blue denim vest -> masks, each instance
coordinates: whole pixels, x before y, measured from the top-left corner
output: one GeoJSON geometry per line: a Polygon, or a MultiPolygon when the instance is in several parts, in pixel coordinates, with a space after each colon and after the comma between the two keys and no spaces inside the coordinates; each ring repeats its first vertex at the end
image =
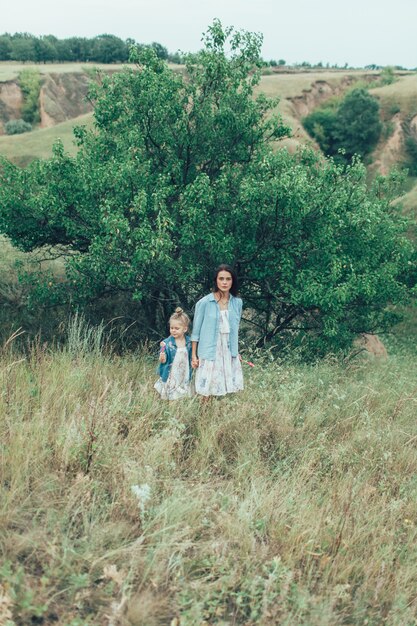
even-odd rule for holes
{"type": "MultiPolygon", "coordinates": [[[[157,370],[159,375],[163,382],[167,381],[169,375],[170,369],[174,360],[177,350],[177,346],[175,340],[173,336],[169,336],[169,337],[163,340],[166,345],[165,351],[166,357],[166,363],[159,363],[157,370]]],[[[185,335],[186,346],[188,354],[189,366],[189,379],[191,379],[192,372],[191,363],[191,340],[189,336],[185,335]]]]}

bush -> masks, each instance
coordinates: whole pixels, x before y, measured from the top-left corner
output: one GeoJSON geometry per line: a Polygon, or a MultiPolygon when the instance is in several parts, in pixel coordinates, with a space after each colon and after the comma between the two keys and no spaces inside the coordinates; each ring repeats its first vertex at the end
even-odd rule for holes
{"type": "Polygon", "coordinates": [[[324,153],[329,155],[337,153],[337,148],[334,144],[334,136],[336,120],[336,115],[334,110],[326,108],[327,109],[319,109],[313,112],[302,120],[303,126],[312,138],[313,138],[317,141],[324,153]]]}
{"type": "Polygon", "coordinates": [[[32,131],[32,125],[24,120],[22,119],[17,119],[8,121],[5,125],[5,131],[7,135],[11,135],[20,134],[32,131]]]}
{"type": "Polygon", "coordinates": [[[396,104],[392,104],[389,108],[389,113],[392,117],[401,111],[399,104],[395,103],[396,104]]]}
{"type": "Polygon", "coordinates": [[[350,159],[356,154],[363,157],[370,153],[378,141],[382,130],[382,124],[380,118],[380,108],[377,99],[368,93],[366,89],[354,89],[346,95],[337,112],[337,117],[335,133],[335,139],[346,152],[346,156],[350,159]]]}
{"type": "Polygon", "coordinates": [[[354,155],[364,157],[372,151],[380,137],[382,129],[378,101],[364,88],[356,88],[348,93],[338,107],[334,110],[328,107],[314,111],[303,120],[303,124],[308,133],[318,142],[323,152],[328,156],[334,156],[338,161],[349,162],[354,155]],[[345,155],[340,154],[341,149],[345,155]]]}
{"type": "Polygon", "coordinates": [[[409,119],[402,122],[402,128],[404,136],[404,146],[406,157],[405,164],[409,171],[410,175],[417,176],[417,132],[411,124],[411,120],[409,119]]]}
{"type": "Polygon", "coordinates": [[[41,80],[39,71],[27,68],[29,69],[22,70],[19,74],[19,84],[23,95],[22,116],[25,121],[29,123],[35,124],[40,121],[39,104],[39,100],[41,80]]]}
{"type": "Polygon", "coordinates": [[[390,66],[387,66],[382,70],[380,80],[382,85],[389,85],[394,83],[397,79],[394,72],[394,68],[390,66]]]}

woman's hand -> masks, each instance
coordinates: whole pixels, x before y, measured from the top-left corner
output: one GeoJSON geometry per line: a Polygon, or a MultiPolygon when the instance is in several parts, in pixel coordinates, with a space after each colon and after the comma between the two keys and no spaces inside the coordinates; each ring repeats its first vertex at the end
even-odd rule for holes
{"type": "Polygon", "coordinates": [[[193,369],[197,369],[199,366],[199,361],[198,357],[194,356],[193,356],[191,360],[191,365],[193,369]]]}

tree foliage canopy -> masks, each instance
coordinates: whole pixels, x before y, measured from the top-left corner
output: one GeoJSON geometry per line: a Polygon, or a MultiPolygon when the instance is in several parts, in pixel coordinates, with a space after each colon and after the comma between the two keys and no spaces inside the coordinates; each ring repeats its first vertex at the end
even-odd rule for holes
{"type": "Polygon", "coordinates": [[[378,180],[368,192],[364,167],[357,161],[348,166],[338,165],[307,149],[293,156],[273,143],[290,132],[274,113],[275,102],[253,92],[259,78],[261,36],[225,29],[216,20],[206,33],[204,50],[188,57],[186,74],[174,73],[149,49],[135,52],[137,66],[103,79],[101,85],[92,87],[91,96],[95,102],[95,129],[78,128],[76,134],[79,150],[75,157],[68,156],[58,142],[50,160],[34,162],[24,171],[3,159],[0,165],[0,229],[25,251],[44,246],[63,246],[67,261],[67,282],[53,286],[41,282],[40,294],[56,301],[66,298],[74,302],[120,293],[125,294],[125,311],[136,302],[147,331],[162,332],[168,317],[178,302],[190,312],[196,299],[208,291],[214,266],[224,261],[237,267],[248,320],[260,342],[310,334],[321,350],[347,345],[357,332],[382,330],[392,322],[391,304],[405,300],[408,288],[403,278],[412,249],[404,234],[405,224],[391,204],[396,178],[378,180]]]}
{"type": "Polygon", "coordinates": [[[350,90],[337,108],[325,108],[314,111],[303,120],[303,124],[309,134],[316,139],[324,153],[329,156],[334,156],[340,161],[349,162],[355,154],[364,157],[372,151],[380,137],[382,126],[378,101],[364,87],[350,90]]]}

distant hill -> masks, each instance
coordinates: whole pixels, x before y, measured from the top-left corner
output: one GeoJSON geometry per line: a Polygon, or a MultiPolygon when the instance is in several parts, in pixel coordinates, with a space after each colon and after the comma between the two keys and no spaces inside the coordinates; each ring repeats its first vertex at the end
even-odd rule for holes
{"type": "MultiPolygon", "coordinates": [[[[30,66],[16,63],[0,63],[0,135],[7,120],[21,117],[22,96],[18,79],[19,72],[30,67],[36,68],[41,74],[40,111],[40,124],[38,129],[22,135],[0,137],[0,152],[23,167],[34,158],[47,158],[51,153],[53,142],[60,136],[67,151],[74,152],[72,129],[77,124],[92,124],[92,106],[86,99],[89,82],[97,76],[96,69],[106,73],[112,73],[121,69],[122,65],[55,64],[30,66]]],[[[257,90],[263,92],[268,96],[281,98],[276,110],[293,129],[293,136],[280,143],[294,151],[301,143],[314,143],[301,124],[302,118],[329,99],[340,96],[352,86],[375,83],[381,73],[376,70],[315,70],[303,71],[280,68],[263,76],[257,90]]],[[[397,164],[403,164],[405,160],[404,142],[405,132],[417,132],[417,74],[409,72],[397,72],[395,83],[371,89],[371,93],[377,97],[380,102],[385,131],[381,140],[373,153],[369,167],[371,173],[379,172],[386,173],[397,164]]],[[[405,198],[406,210],[417,211],[417,186],[405,198]]],[[[171,66],[178,71],[181,66],[171,66]]]]}

